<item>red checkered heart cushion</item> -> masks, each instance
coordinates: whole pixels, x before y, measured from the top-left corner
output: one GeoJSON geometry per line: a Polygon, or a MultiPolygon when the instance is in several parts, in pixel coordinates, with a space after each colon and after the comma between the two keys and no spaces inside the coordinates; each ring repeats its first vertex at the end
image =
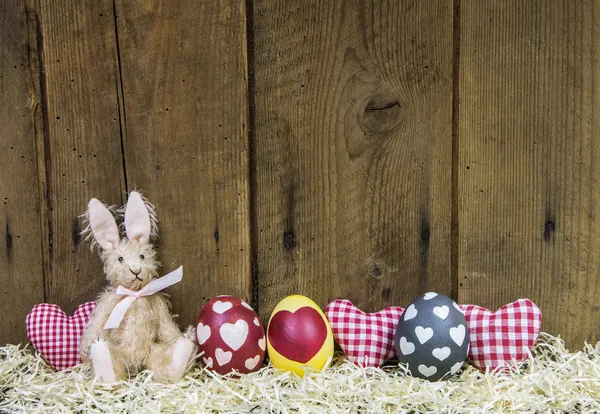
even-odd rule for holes
{"type": "Polygon", "coordinates": [[[477,368],[483,371],[507,368],[511,365],[527,358],[528,352],[535,344],[541,329],[542,315],[540,309],[530,299],[520,299],[498,309],[494,312],[475,305],[459,305],[465,315],[469,329],[470,345],[469,358],[477,368]]]}
{"type": "Polygon", "coordinates": [[[361,311],[348,300],[335,300],[326,307],[325,313],[330,323],[335,338],[340,345],[347,357],[357,365],[365,367],[370,366],[378,367],[395,355],[394,346],[394,334],[398,323],[404,309],[400,307],[390,307],[375,313],[366,313],[361,311]]]}
{"type": "Polygon", "coordinates": [[[95,306],[95,302],[88,302],[79,306],[73,316],[69,317],[55,304],[36,304],[27,316],[26,321],[27,335],[32,345],[50,365],[59,370],[72,367],[80,362],[79,345],[81,336],[95,306]]]}

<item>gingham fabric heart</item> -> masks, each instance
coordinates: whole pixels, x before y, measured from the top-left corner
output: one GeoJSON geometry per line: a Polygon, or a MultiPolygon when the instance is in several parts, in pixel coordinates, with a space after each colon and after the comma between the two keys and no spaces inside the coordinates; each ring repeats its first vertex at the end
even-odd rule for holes
{"type": "Polygon", "coordinates": [[[366,313],[361,311],[348,300],[335,300],[326,307],[325,313],[330,323],[335,338],[348,358],[357,365],[363,367],[371,366],[378,367],[395,355],[393,339],[396,327],[404,309],[400,307],[390,307],[375,313],[366,313]]]}
{"type": "Polygon", "coordinates": [[[469,329],[470,345],[469,358],[476,367],[483,371],[487,369],[491,371],[499,369],[504,369],[517,362],[522,361],[527,358],[529,350],[535,345],[541,329],[542,315],[538,306],[528,299],[521,299],[506,305],[493,312],[487,309],[474,305],[459,305],[465,315],[469,329]]]}
{"type": "Polygon", "coordinates": [[[72,367],[80,362],[79,347],[81,336],[95,306],[95,302],[88,302],[78,307],[73,316],[69,317],[55,304],[36,304],[27,316],[26,323],[27,334],[30,342],[34,347],[49,364],[58,370],[62,370],[72,367]]]}

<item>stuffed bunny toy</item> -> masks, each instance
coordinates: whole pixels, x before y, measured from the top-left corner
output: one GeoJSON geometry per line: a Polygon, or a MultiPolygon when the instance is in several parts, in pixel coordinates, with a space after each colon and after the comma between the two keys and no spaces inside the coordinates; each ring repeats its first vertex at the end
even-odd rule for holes
{"type": "Polygon", "coordinates": [[[80,350],[83,362],[91,360],[95,377],[101,382],[112,383],[126,378],[129,373],[135,374],[143,369],[150,369],[158,381],[171,382],[178,381],[193,364],[196,354],[194,329],[190,327],[183,336],[170,313],[170,304],[165,294],[159,292],[148,294],[147,288],[168,277],[158,278],[157,269],[159,265],[155,258],[156,253],[150,241],[157,236],[157,222],[153,207],[136,191],[130,193],[127,204],[116,213],[124,216],[124,225],[127,238],[120,239],[119,229],[111,211],[97,199],[90,199],[86,216],[89,225],[83,233],[92,238],[92,247],[98,246],[109,286],[100,296],[82,336],[80,350]],[[114,309],[128,296],[122,292],[128,292],[129,297],[127,305],[116,323],[110,322],[118,312],[114,309]]]}

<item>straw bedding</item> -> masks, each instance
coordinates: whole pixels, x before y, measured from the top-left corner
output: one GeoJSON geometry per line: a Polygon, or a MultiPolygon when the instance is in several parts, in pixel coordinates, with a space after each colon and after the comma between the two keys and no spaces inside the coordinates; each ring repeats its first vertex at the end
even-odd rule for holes
{"type": "Polygon", "coordinates": [[[53,372],[31,348],[11,345],[0,348],[0,412],[44,413],[48,412],[115,413],[169,413],[174,412],[197,413],[214,413],[218,412],[241,413],[477,413],[499,412],[600,413],[600,343],[594,346],[587,343],[582,351],[568,352],[559,338],[542,334],[529,359],[508,374],[484,374],[468,365],[450,381],[431,383],[408,376],[402,366],[395,365],[377,369],[359,369],[338,354],[324,372],[306,376],[302,379],[266,366],[256,373],[238,378],[221,377],[199,367],[176,384],[166,385],[154,381],[150,373],[144,372],[114,388],[91,381],[89,365],[83,364],[68,372],[53,372]]]}

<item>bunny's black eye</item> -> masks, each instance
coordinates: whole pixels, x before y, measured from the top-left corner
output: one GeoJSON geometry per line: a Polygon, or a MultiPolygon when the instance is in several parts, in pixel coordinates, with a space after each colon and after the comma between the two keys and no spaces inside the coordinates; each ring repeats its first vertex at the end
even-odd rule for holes
{"type": "Polygon", "coordinates": [[[119,257],[118,261],[121,263],[123,262],[123,257],[119,257]]]}
{"type": "Polygon", "coordinates": [[[142,253],[140,256],[140,260],[141,258],[142,260],[146,258],[145,257],[142,253]]]}

